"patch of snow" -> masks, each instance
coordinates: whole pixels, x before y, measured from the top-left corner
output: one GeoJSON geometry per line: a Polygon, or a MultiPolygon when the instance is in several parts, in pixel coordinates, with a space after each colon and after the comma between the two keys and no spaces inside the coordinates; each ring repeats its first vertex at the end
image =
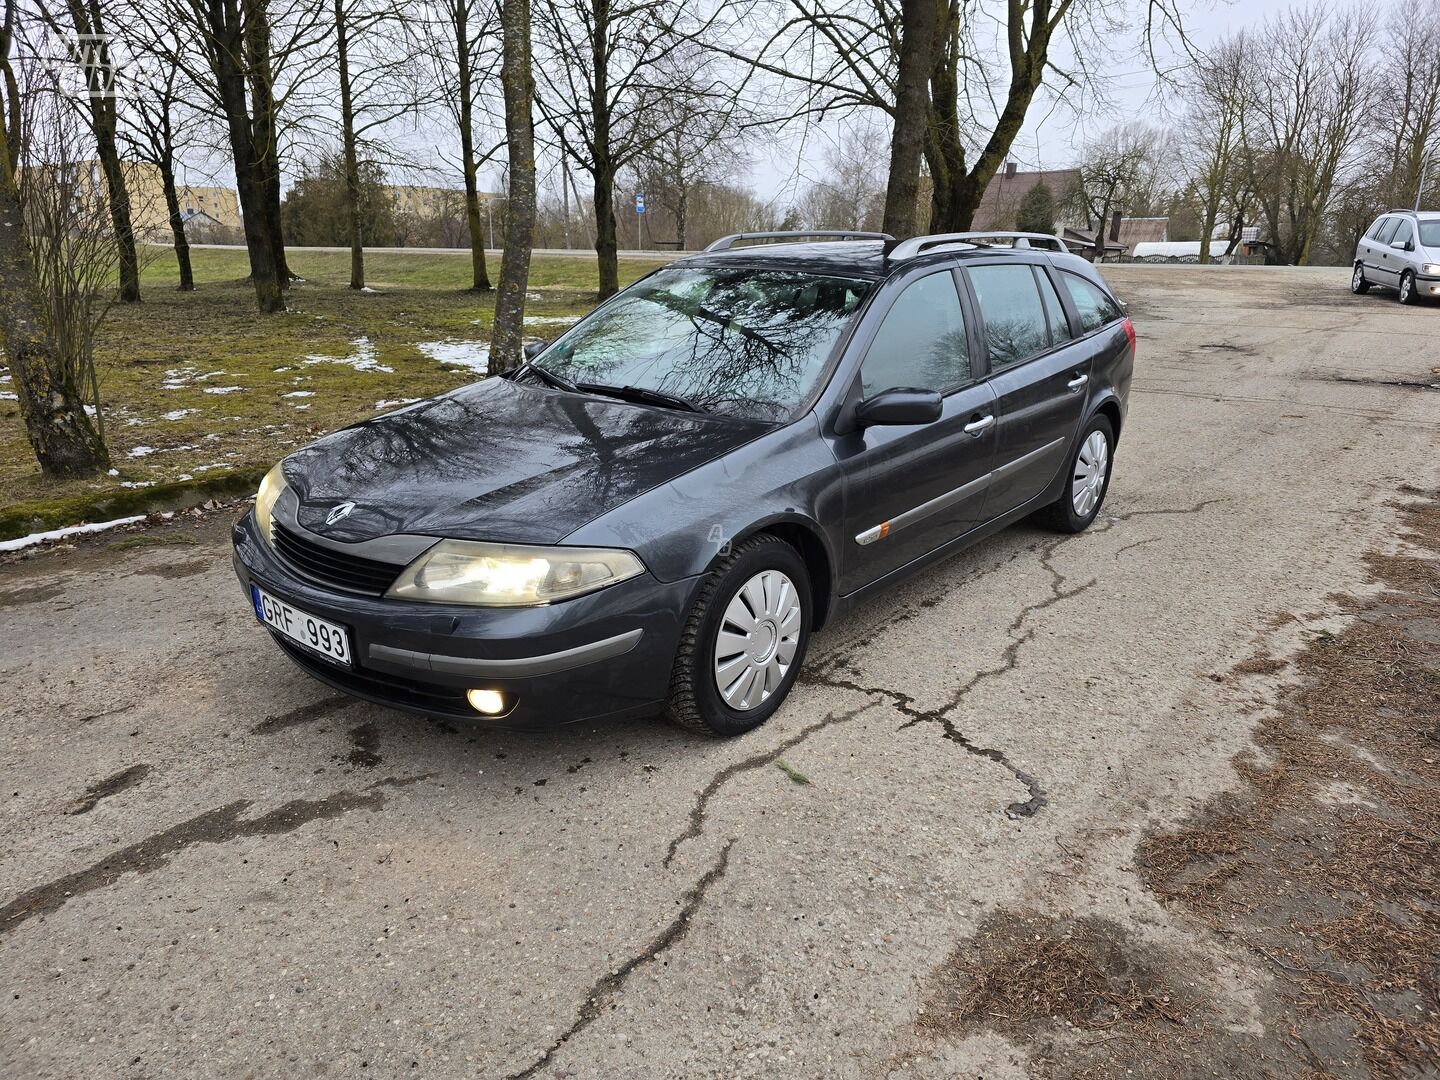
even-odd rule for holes
{"type": "Polygon", "coordinates": [[[107,471],[107,475],[114,477],[119,475],[118,469],[113,468],[107,471]]]}
{"type": "Polygon", "coordinates": [[[355,352],[345,358],[320,354],[312,354],[305,357],[303,362],[307,365],[329,363],[347,365],[358,371],[367,372],[393,373],[393,368],[379,364],[376,358],[376,351],[374,346],[366,336],[360,336],[351,341],[355,352]]]}
{"type": "Polygon", "coordinates": [[[135,418],[133,417],[126,420],[125,426],[129,427],[138,426],[144,426],[149,424],[153,421],[146,420],[141,418],[135,418]]]}
{"type": "Polygon", "coordinates": [[[0,392],[0,400],[18,401],[18,394],[10,392],[0,392]]]}
{"type": "Polygon", "coordinates": [[[72,536],[97,532],[143,521],[146,515],[135,515],[104,522],[79,525],[37,533],[15,539],[0,541],[0,551],[16,551],[48,541],[62,539],[72,536]]]}
{"type": "Polygon", "coordinates": [[[121,487],[129,489],[144,488],[154,485],[155,481],[142,481],[138,482],[122,481],[120,484],[121,487]]]}
{"type": "Polygon", "coordinates": [[[446,366],[463,368],[481,374],[487,374],[490,348],[487,342],[455,340],[438,341],[417,343],[416,347],[428,358],[446,366]]]}
{"type": "Polygon", "coordinates": [[[388,409],[397,408],[410,405],[416,403],[422,399],[408,398],[401,398],[397,399],[383,399],[376,402],[375,409],[388,409]]]}
{"type": "Polygon", "coordinates": [[[138,446],[128,451],[128,456],[132,458],[139,458],[157,452],[157,448],[146,446],[138,446]]]}
{"type": "Polygon", "coordinates": [[[220,395],[236,392],[243,392],[244,388],[240,386],[219,386],[215,387],[207,387],[202,391],[207,394],[220,395]]]}
{"type": "Polygon", "coordinates": [[[162,419],[169,421],[177,421],[195,412],[195,409],[185,408],[168,411],[162,415],[162,419]]]}
{"type": "Polygon", "coordinates": [[[284,373],[292,369],[288,366],[283,366],[272,369],[274,373],[284,373]]]}
{"type": "Polygon", "coordinates": [[[300,404],[292,406],[295,410],[300,411],[308,410],[311,406],[307,403],[308,404],[300,404]]]}
{"type": "Polygon", "coordinates": [[[572,325],[580,321],[581,316],[524,316],[523,325],[572,325]]]}
{"type": "Polygon", "coordinates": [[[280,395],[284,398],[303,398],[315,396],[315,392],[304,390],[297,390],[280,395]]]}
{"type": "Polygon", "coordinates": [[[366,286],[359,290],[361,293],[372,294],[376,293],[376,290],[370,287],[366,286]]]}
{"type": "Polygon", "coordinates": [[[94,419],[98,414],[96,407],[88,404],[82,406],[87,416],[94,419]]]}
{"type": "Polygon", "coordinates": [[[184,473],[177,477],[177,481],[188,481],[193,479],[193,476],[189,473],[184,473]]]}

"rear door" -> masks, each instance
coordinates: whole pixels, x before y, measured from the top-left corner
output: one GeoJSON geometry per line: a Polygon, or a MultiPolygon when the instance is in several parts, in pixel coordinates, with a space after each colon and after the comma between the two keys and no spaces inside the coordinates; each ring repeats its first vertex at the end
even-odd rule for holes
{"type": "Polygon", "coordinates": [[[873,331],[863,329],[859,339],[862,354],[855,393],[864,400],[893,388],[933,389],[943,394],[942,416],[934,423],[911,426],[874,426],[832,437],[831,445],[844,479],[846,502],[840,591],[847,594],[887,574],[971,529],[979,522],[995,447],[996,412],[993,395],[973,360],[976,344],[953,270],[943,268],[903,282],[873,331]]]}
{"type": "Polygon", "coordinates": [[[1094,343],[1076,339],[1048,266],[1011,257],[1000,263],[965,263],[965,275],[973,296],[988,358],[989,380],[999,410],[996,456],[985,513],[987,519],[998,517],[1030,501],[1044,490],[1063,465],[1084,411],[1094,343]]]}
{"type": "Polygon", "coordinates": [[[1392,287],[1398,285],[1399,274],[1391,257],[1390,245],[1402,220],[1397,217],[1388,217],[1372,242],[1369,270],[1373,282],[1392,287]]]}

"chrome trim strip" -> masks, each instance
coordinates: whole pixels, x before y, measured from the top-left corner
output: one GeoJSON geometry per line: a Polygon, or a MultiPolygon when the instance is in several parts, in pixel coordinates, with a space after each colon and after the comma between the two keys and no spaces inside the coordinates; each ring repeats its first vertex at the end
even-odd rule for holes
{"type": "Polygon", "coordinates": [[[866,546],[905,527],[913,524],[981,493],[991,483],[994,473],[989,473],[908,510],[897,516],[861,532],[854,539],[862,546],[866,546]]]}
{"type": "Polygon", "coordinates": [[[643,629],[638,628],[613,637],[553,653],[509,659],[472,658],[420,652],[373,643],[368,647],[371,660],[442,673],[487,678],[521,678],[551,674],[626,654],[637,647],[643,636],[643,629]]]}
{"type": "Polygon", "coordinates": [[[1063,448],[1066,439],[1060,438],[1022,456],[980,477],[902,513],[895,517],[864,530],[855,536],[855,542],[861,546],[867,546],[905,527],[966,500],[983,491],[986,487],[1039,460],[1058,448],[1063,448]]]}
{"type": "Polygon", "coordinates": [[[993,481],[1003,480],[1011,474],[1032,464],[1059,448],[1063,448],[1066,439],[1062,437],[1040,447],[996,468],[990,475],[993,481]]]}

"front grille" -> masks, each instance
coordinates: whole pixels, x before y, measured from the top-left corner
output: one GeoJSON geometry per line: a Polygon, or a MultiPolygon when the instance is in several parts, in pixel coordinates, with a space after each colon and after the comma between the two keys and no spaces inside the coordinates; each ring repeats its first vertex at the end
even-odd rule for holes
{"type": "Polygon", "coordinates": [[[277,643],[301,668],[321,679],[348,691],[382,701],[419,710],[458,715],[473,716],[474,712],[468,707],[464,690],[420,682],[402,677],[356,666],[346,667],[326,661],[287,640],[284,636],[272,631],[272,636],[277,643]]]}
{"type": "Polygon", "coordinates": [[[381,595],[390,587],[402,569],[401,565],[356,556],[317,544],[275,521],[272,525],[272,546],[282,561],[303,577],[344,591],[372,595],[381,595]]]}

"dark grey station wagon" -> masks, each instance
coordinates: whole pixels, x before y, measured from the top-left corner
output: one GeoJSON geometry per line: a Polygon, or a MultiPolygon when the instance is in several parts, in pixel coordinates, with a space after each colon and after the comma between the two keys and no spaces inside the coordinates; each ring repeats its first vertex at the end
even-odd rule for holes
{"type": "Polygon", "coordinates": [[[793,687],[813,631],[863,599],[1029,514],[1067,533],[1086,529],[1102,506],[1125,413],[1135,351],[1134,328],[1098,272],[1053,236],[954,233],[895,242],[885,235],[808,233],[736,235],[644,277],[510,372],[337,432],[285,458],[263,482],[254,509],[234,527],[235,566],[257,618],[291,659],[320,681],[362,698],[425,714],[525,728],[660,712],[693,731],[739,735],[769,718],[793,687]]]}

